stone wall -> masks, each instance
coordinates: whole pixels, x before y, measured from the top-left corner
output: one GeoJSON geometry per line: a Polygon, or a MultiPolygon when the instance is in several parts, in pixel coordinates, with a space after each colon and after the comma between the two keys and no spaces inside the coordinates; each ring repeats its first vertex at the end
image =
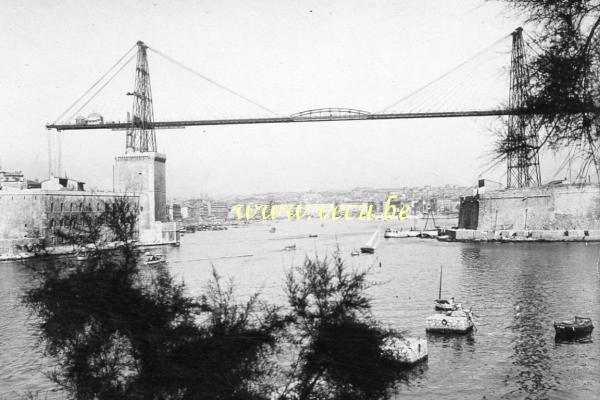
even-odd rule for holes
{"type": "Polygon", "coordinates": [[[13,247],[17,244],[23,243],[29,239],[36,241],[43,240],[49,245],[59,245],[55,232],[59,228],[65,224],[75,216],[82,213],[99,213],[104,211],[104,204],[118,198],[125,196],[136,202],[138,201],[138,196],[107,192],[87,192],[62,190],[58,191],[38,189],[26,189],[22,190],[0,190],[0,239],[2,243],[2,253],[8,253],[16,251],[13,247]]]}
{"type": "Polygon", "coordinates": [[[585,184],[583,185],[561,185],[524,189],[510,189],[485,193],[480,195],[477,230],[483,231],[518,230],[528,231],[543,230],[595,230],[600,229],[600,188],[598,184],[585,184]]]}

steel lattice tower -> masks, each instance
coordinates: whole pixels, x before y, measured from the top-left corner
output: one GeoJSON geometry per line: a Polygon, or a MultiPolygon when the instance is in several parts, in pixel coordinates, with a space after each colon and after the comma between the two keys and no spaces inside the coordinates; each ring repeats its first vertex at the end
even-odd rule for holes
{"type": "Polygon", "coordinates": [[[135,152],[156,152],[156,142],[154,129],[151,124],[154,122],[152,96],[149,71],[147,57],[147,46],[141,41],[137,41],[138,50],[134,88],[133,92],[127,94],[133,96],[133,111],[131,121],[131,126],[127,129],[126,142],[126,153],[135,152]]]}
{"type": "MultiPolygon", "coordinates": [[[[507,157],[507,188],[533,187],[541,185],[541,180],[539,163],[537,130],[532,127],[531,115],[509,115],[507,141],[508,148],[507,157]]],[[[528,95],[529,76],[527,62],[524,49],[522,33],[522,28],[518,27],[512,34],[512,45],[509,94],[509,110],[525,109],[528,95]]]]}

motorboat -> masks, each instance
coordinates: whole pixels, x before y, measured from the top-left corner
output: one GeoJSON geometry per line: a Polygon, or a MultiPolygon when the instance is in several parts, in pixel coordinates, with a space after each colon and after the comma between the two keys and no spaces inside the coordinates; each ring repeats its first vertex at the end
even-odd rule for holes
{"type": "Polygon", "coordinates": [[[474,324],[471,310],[464,310],[460,304],[455,304],[453,310],[443,313],[434,314],[426,319],[426,331],[433,333],[464,334],[473,330],[474,324]]]}
{"type": "Polygon", "coordinates": [[[387,228],[384,232],[384,238],[405,238],[409,237],[408,231],[403,231],[402,229],[398,230],[398,229],[387,228]]]}
{"type": "Polygon", "coordinates": [[[271,227],[269,231],[271,233],[275,233],[276,231],[276,227],[271,227]]]}
{"type": "Polygon", "coordinates": [[[161,254],[150,254],[146,256],[146,260],[144,262],[145,265],[154,265],[163,263],[166,261],[163,255],[161,254]]]}
{"type": "Polygon", "coordinates": [[[436,238],[438,235],[438,230],[436,229],[431,229],[429,230],[423,230],[419,232],[416,236],[420,238],[436,238]]]}
{"type": "Polygon", "coordinates": [[[287,251],[292,251],[296,250],[296,246],[294,243],[293,245],[289,245],[284,247],[284,250],[287,251]]]}
{"type": "Polygon", "coordinates": [[[353,250],[352,250],[350,254],[352,255],[350,256],[359,256],[361,254],[360,251],[361,250],[355,249],[353,250]]]}
{"type": "Polygon", "coordinates": [[[588,336],[593,330],[593,324],[591,318],[575,316],[573,320],[557,322],[554,322],[555,334],[555,338],[559,340],[570,340],[588,336]]]}
{"type": "Polygon", "coordinates": [[[309,234],[309,238],[314,238],[318,237],[318,234],[309,234]]]}

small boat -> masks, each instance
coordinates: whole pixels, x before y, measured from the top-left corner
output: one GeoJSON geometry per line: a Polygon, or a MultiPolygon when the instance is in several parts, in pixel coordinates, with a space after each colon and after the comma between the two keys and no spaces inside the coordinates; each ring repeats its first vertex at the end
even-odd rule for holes
{"type": "Polygon", "coordinates": [[[276,231],[276,227],[271,227],[269,231],[271,233],[275,233],[276,231]]]}
{"type": "Polygon", "coordinates": [[[418,233],[416,236],[420,238],[430,238],[432,239],[437,237],[438,235],[438,230],[436,229],[432,230],[424,230],[418,233]]]}
{"type": "Polygon", "coordinates": [[[426,331],[433,333],[449,333],[464,334],[473,330],[474,326],[471,310],[464,310],[460,304],[455,304],[454,309],[451,311],[445,313],[432,315],[426,319],[426,331]]]}
{"type": "Polygon", "coordinates": [[[442,282],[443,270],[443,266],[440,266],[440,281],[439,286],[438,299],[434,299],[434,309],[440,311],[449,311],[453,310],[456,304],[453,297],[449,300],[441,298],[442,290],[442,282]]]}
{"type": "Polygon", "coordinates": [[[154,265],[162,263],[166,262],[165,261],[164,256],[160,254],[149,254],[144,262],[145,265],[154,265]]]}
{"type": "Polygon", "coordinates": [[[366,244],[362,247],[360,249],[362,253],[374,254],[376,247],[377,238],[379,233],[379,227],[374,233],[366,244]]]}
{"type": "Polygon", "coordinates": [[[384,232],[384,238],[405,238],[409,237],[408,231],[403,231],[401,228],[400,230],[396,229],[387,228],[384,232]]]}
{"type": "Polygon", "coordinates": [[[91,251],[86,249],[82,249],[84,250],[78,250],[75,254],[76,261],[82,261],[80,262],[86,261],[94,257],[94,252],[91,251]]]}
{"type": "Polygon", "coordinates": [[[309,238],[314,238],[318,237],[318,234],[309,234],[309,238]]]}
{"type": "Polygon", "coordinates": [[[285,251],[292,251],[296,250],[296,246],[295,244],[293,245],[289,245],[284,248],[285,251]]]}
{"type": "Polygon", "coordinates": [[[555,334],[555,339],[569,340],[584,337],[590,335],[593,329],[593,326],[591,318],[574,316],[574,320],[568,321],[554,322],[555,334]]]}
{"type": "Polygon", "coordinates": [[[360,251],[361,250],[355,249],[351,251],[351,256],[359,256],[361,254],[360,251]]]}

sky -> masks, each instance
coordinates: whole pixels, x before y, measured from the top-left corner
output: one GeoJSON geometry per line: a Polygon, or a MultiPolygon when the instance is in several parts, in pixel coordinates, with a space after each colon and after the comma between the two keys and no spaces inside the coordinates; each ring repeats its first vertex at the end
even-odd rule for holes
{"type": "MultiPolygon", "coordinates": [[[[56,158],[60,141],[62,174],[86,182],[89,188],[111,189],[114,157],[125,152],[124,132],[106,130],[66,131],[59,138],[45,129],[45,123],[52,122],[139,40],[190,68],[283,116],[320,107],[344,107],[379,112],[487,48],[486,52],[388,111],[435,111],[490,108],[507,101],[510,33],[525,20],[503,2],[473,0],[317,1],[266,0],[84,1],[4,1],[0,2],[0,52],[0,115],[4,124],[1,131],[0,163],[3,170],[21,170],[30,178],[47,178],[49,153],[56,158]]],[[[454,184],[470,186],[480,177],[505,182],[505,164],[492,168],[494,132],[503,129],[499,118],[461,118],[455,119],[366,121],[190,127],[157,131],[158,150],[167,156],[167,189],[169,197],[217,196],[282,191],[349,189],[358,186],[386,187],[454,184]]],[[[266,116],[271,114],[172,64],[156,52],[148,50],[155,120],[266,116]]],[[[131,98],[124,95],[133,88],[134,63],[130,62],[79,114],[100,113],[108,120],[125,120],[126,112],[131,110],[131,98]]],[[[561,158],[548,153],[542,157],[542,179],[550,181],[561,158]]]]}

